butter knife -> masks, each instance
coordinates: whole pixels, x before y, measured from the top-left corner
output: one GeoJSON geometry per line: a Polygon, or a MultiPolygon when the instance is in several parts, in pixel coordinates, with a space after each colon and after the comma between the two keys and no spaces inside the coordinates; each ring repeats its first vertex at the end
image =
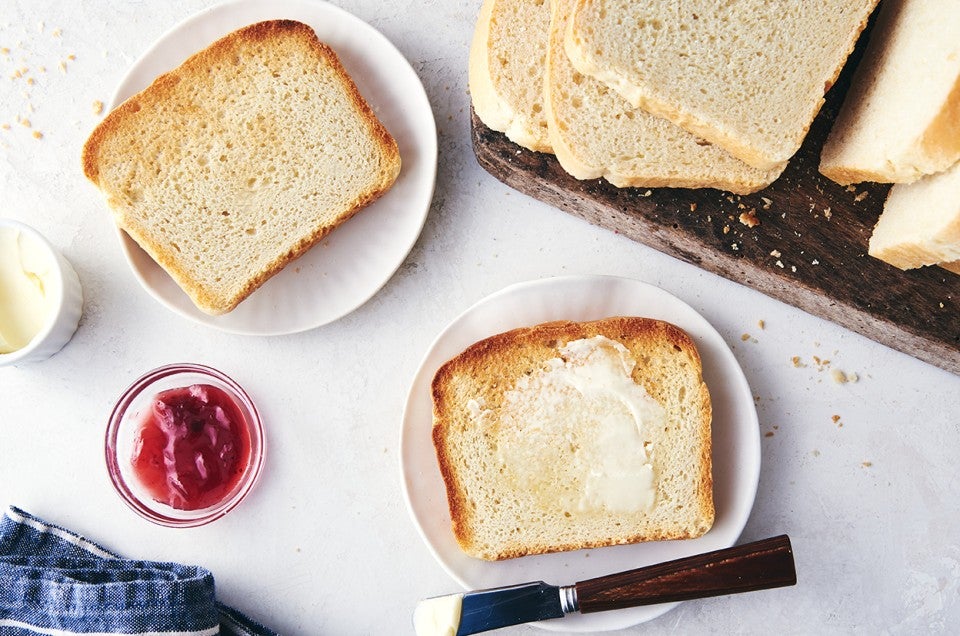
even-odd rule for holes
{"type": "Polygon", "coordinates": [[[791,544],[786,534],[755,542],[587,580],[566,586],[554,586],[541,581],[426,599],[419,603],[413,615],[417,636],[465,636],[518,624],[562,617],[573,612],[588,613],[752,591],[794,585],[796,574],[791,544]]]}

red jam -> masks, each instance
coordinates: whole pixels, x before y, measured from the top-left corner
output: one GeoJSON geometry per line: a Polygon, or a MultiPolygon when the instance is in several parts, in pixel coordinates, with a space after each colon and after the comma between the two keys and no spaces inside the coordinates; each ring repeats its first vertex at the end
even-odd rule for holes
{"type": "Polygon", "coordinates": [[[210,507],[225,498],[238,483],[250,460],[250,437],[244,415],[231,396],[220,388],[205,384],[197,384],[187,387],[165,390],[155,396],[152,408],[143,417],[135,439],[132,464],[136,476],[154,500],[181,510],[197,510],[210,507]]]}

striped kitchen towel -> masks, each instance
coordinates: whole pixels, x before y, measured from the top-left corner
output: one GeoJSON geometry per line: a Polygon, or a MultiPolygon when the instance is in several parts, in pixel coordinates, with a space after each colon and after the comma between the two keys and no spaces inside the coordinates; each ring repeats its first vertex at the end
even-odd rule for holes
{"type": "Polygon", "coordinates": [[[200,567],[160,562],[125,559],[70,531],[50,524],[15,507],[10,507],[0,521],[0,636],[43,634],[52,636],[126,634],[165,636],[204,636],[216,634],[243,636],[276,636],[274,632],[216,601],[212,573],[200,567]]]}

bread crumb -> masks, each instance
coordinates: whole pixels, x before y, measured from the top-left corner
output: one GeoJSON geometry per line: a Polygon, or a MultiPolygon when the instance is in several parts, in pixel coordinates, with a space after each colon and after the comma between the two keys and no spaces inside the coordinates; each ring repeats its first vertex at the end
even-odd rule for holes
{"type": "Polygon", "coordinates": [[[695,203],[690,203],[690,210],[691,212],[695,212],[697,209],[697,203],[693,202],[695,203]]]}
{"type": "Polygon", "coordinates": [[[33,131],[32,136],[36,139],[41,139],[43,138],[43,134],[39,131],[34,130],[36,131],[33,131]]]}
{"type": "Polygon", "coordinates": [[[770,252],[770,256],[774,257],[775,258],[779,258],[781,257],[781,253],[779,250],[775,249],[770,252]]]}
{"type": "Polygon", "coordinates": [[[53,29],[51,33],[52,37],[60,37],[62,33],[62,30],[58,27],[54,29],[53,29]]]}
{"type": "Polygon", "coordinates": [[[868,461],[864,461],[863,463],[862,461],[862,466],[866,468],[872,467],[872,462],[868,461]]]}
{"type": "Polygon", "coordinates": [[[7,47],[0,47],[0,54],[7,56],[10,54],[10,49],[7,47]]]}
{"type": "Polygon", "coordinates": [[[790,359],[792,363],[795,368],[801,368],[806,367],[806,364],[804,364],[799,356],[794,356],[790,359]]]}
{"type": "Polygon", "coordinates": [[[797,269],[795,265],[794,267],[793,264],[790,268],[793,273],[796,273],[797,269]]]}
{"type": "Polygon", "coordinates": [[[823,209],[824,217],[829,220],[832,216],[832,212],[831,207],[827,207],[823,209]]]}
{"type": "Polygon", "coordinates": [[[31,123],[29,119],[20,119],[18,118],[19,123],[23,126],[29,128],[31,127],[31,123]]]}
{"type": "Polygon", "coordinates": [[[103,101],[98,100],[93,101],[93,113],[97,115],[102,114],[104,107],[103,101]]]}
{"type": "Polygon", "coordinates": [[[819,261],[818,259],[814,259],[811,261],[811,265],[819,265],[819,261]]]}
{"type": "Polygon", "coordinates": [[[859,381],[859,377],[857,373],[854,372],[849,374],[848,375],[847,377],[849,382],[854,383],[858,382],[859,381]]]}
{"type": "Polygon", "coordinates": [[[835,414],[831,416],[831,419],[833,423],[839,423],[839,422],[841,418],[839,415],[835,414]]]}
{"type": "Polygon", "coordinates": [[[648,189],[641,195],[644,197],[648,197],[652,195],[652,191],[648,189]]]}
{"type": "Polygon", "coordinates": [[[775,263],[776,266],[782,269],[783,267],[784,269],[784,265],[781,260],[777,260],[775,263]]]}
{"type": "Polygon", "coordinates": [[[723,230],[722,230],[724,234],[728,234],[730,230],[730,229],[729,225],[724,225],[723,230]]]}
{"type": "Polygon", "coordinates": [[[34,85],[35,83],[35,82],[34,78],[30,77],[28,77],[26,81],[27,84],[30,85],[34,85]]]}
{"type": "Polygon", "coordinates": [[[846,374],[841,370],[834,367],[831,371],[831,376],[834,382],[838,384],[845,384],[848,380],[846,374]]]}
{"type": "Polygon", "coordinates": [[[739,250],[739,247],[737,243],[732,243],[731,246],[732,250],[737,251],[739,250]]]}
{"type": "Polygon", "coordinates": [[[815,449],[814,449],[811,454],[815,457],[819,457],[821,454],[819,450],[815,449]]]}
{"type": "Polygon", "coordinates": [[[856,190],[856,186],[851,184],[846,187],[846,191],[849,192],[855,192],[856,190]]]}
{"type": "Polygon", "coordinates": [[[58,67],[59,69],[62,73],[66,73],[66,63],[62,61],[58,63],[58,67]]]}
{"type": "Polygon", "coordinates": [[[757,324],[758,326],[761,330],[765,329],[765,321],[762,319],[760,319],[757,324]]]}
{"type": "Polygon", "coordinates": [[[773,202],[772,200],[766,197],[761,197],[763,204],[762,208],[765,210],[771,209],[770,208],[773,202]]]}
{"type": "Polygon", "coordinates": [[[6,130],[10,130],[11,128],[10,124],[8,123],[2,123],[4,124],[0,124],[0,129],[6,130]]]}
{"type": "Polygon", "coordinates": [[[749,333],[743,333],[741,336],[741,341],[748,341],[751,337],[749,333]]]}
{"type": "Polygon", "coordinates": [[[769,431],[764,434],[765,435],[763,436],[768,438],[774,436],[774,432],[770,431],[769,431]]]}
{"type": "Polygon", "coordinates": [[[869,194],[867,191],[863,191],[855,196],[854,199],[855,202],[861,202],[867,198],[869,194]]]}
{"type": "Polygon", "coordinates": [[[45,66],[40,66],[36,69],[41,73],[46,73],[47,70],[45,66]]]}
{"type": "Polygon", "coordinates": [[[751,208],[750,210],[739,215],[739,222],[751,228],[755,227],[760,225],[760,221],[756,214],[755,208],[751,208]]]}

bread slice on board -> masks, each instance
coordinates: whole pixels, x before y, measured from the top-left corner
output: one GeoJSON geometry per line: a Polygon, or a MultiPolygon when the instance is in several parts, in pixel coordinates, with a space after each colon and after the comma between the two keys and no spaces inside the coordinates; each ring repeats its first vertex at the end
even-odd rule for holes
{"type": "Polygon", "coordinates": [[[907,269],[960,260],[960,162],[946,171],[928,176],[914,183],[894,185],[890,191],[883,210],[870,238],[868,253],[901,269],[907,269]]]}
{"type": "Polygon", "coordinates": [[[477,20],[469,54],[468,83],[475,113],[487,127],[505,134],[514,143],[535,151],[551,152],[543,109],[542,87],[549,18],[549,0],[484,0],[477,20]]]}
{"type": "Polygon", "coordinates": [[[570,63],[564,50],[564,40],[567,22],[577,0],[552,0],[551,20],[544,92],[544,104],[551,144],[559,162],[566,171],[578,179],[592,179],[603,177],[617,187],[677,187],[690,188],[711,187],[739,194],[751,193],[768,185],[780,175],[786,163],[767,171],[752,168],[720,149],[687,132],[666,120],[634,107],[620,95],[596,79],[579,73],[570,63]]]}
{"type": "Polygon", "coordinates": [[[653,540],[690,538],[702,535],[712,526],[714,516],[711,463],[711,401],[701,375],[701,359],[690,337],[674,325],[646,318],[614,317],[590,322],[552,322],[506,332],[477,342],[441,367],[433,379],[434,420],[433,437],[457,541],[466,554],[482,559],[497,560],[533,554],[653,540]]]}
{"type": "Polygon", "coordinates": [[[820,173],[842,185],[867,181],[897,183],[909,183],[925,175],[945,170],[960,159],[960,4],[948,9],[940,0],[886,0],[881,6],[863,58],[858,66],[850,88],[821,154],[820,173]]]}
{"type": "Polygon", "coordinates": [[[82,151],[84,174],[104,192],[117,224],[163,267],[201,310],[211,314],[227,313],[278,271],[391,187],[401,168],[397,145],[360,94],[332,49],[320,42],[309,25],[283,20],[258,23],[235,31],[196,54],[112,111],[91,134],[82,151]]]}
{"type": "Polygon", "coordinates": [[[802,2],[771,2],[767,0],[747,0],[720,3],[713,0],[663,0],[636,2],[629,0],[580,0],[568,27],[566,47],[570,59],[583,74],[593,76],[620,92],[630,103],[650,111],[719,146],[757,169],[769,170],[789,159],[797,151],[824,100],[824,95],[835,80],[878,0],[806,0],[802,2]]]}

